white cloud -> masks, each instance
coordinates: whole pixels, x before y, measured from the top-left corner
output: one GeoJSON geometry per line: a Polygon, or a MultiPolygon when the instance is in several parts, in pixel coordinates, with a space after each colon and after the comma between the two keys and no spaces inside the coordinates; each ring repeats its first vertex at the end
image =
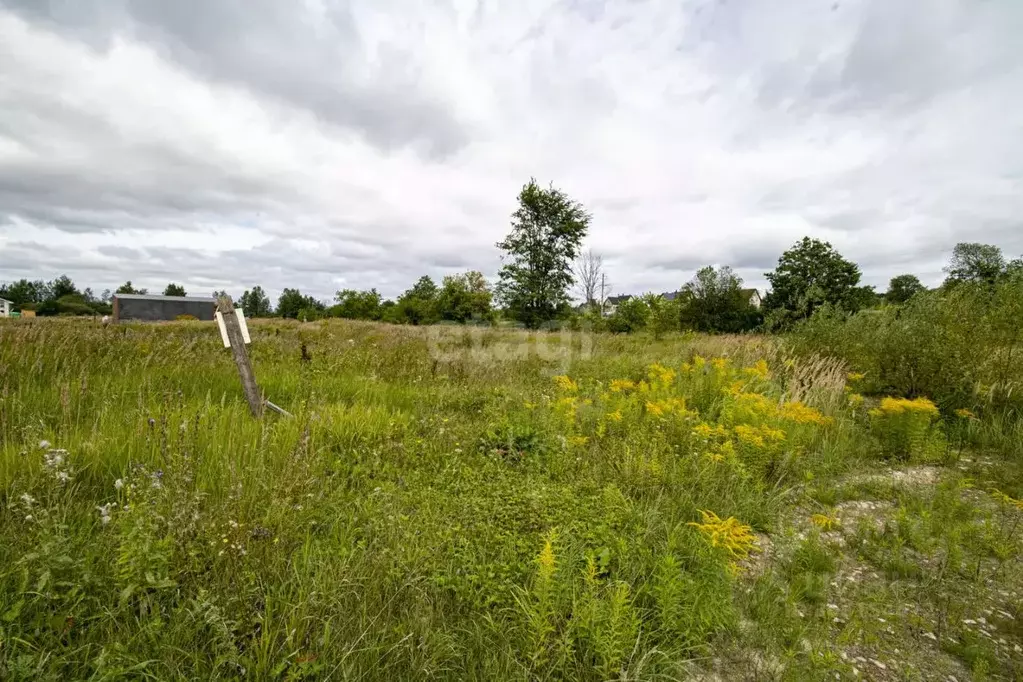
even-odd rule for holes
{"type": "Polygon", "coordinates": [[[909,270],[934,283],[955,241],[999,243],[1010,257],[1023,252],[1023,133],[1017,113],[1023,106],[1023,62],[1015,41],[1023,26],[1023,10],[1011,4],[937,0],[925,11],[908,0],[801,0],[789,3],[644,0],[531,0],[515,3],[434,0],[416,4],[376,1],[281,3],[130,0],[115,4],[91,0],[41,9],[38,3],[0,0],[0,279],[52,277],[62,272],[98,290],[129,279],[156,290],[173,279],[192,289],[296,286],[326,299],[340,286],[371,287],[394,296],[424,273],[438,276],[473,266],[493,276],[517,190],[530,176],[555,183],[594,212],[591,246],[606,254],[616,291],[667,290],[681,285],[701,263],[731,264],[755,286],[783,249],[805,234],[826,238],[861,265],[870,285],[909,270]]]}

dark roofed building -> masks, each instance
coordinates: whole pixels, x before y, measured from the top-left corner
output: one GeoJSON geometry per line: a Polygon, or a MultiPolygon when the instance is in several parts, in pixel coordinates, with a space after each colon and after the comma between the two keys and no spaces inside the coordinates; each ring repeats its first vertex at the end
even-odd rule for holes
{"type": "Polygon", "coordinates": [[[113,317],[114,321],[123,320],[158,321],[174,320],[183,315],[191,316],[199,320],[213,321],[217,301],[211,297],[188,297],[129,294],[115,294],[113,298],[113,317]]]}

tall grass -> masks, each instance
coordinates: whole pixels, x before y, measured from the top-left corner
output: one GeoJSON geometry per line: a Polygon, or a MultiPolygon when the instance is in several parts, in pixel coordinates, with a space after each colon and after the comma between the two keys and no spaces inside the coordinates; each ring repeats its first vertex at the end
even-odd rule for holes
{"type": "Polygon", "coordinates": [[[232,362],[212,325],[195,322],[105,327],[75,319],[0,323],[0,676],[15,679],[293,679],[556,678],[585,679],[679,677],[740,629],[741,604],[736,591],[747,567],[733,544],[773,528],[792,491],[883,456],[882,435],[847,399],[842,362],[789,356],[774,340],[758,338],[569,336],[501,330],[445,331],[338,321],[304,324],[276,321],[250,324],[255,374],[267,396],[296,416],[250,418],[232,362]]]}

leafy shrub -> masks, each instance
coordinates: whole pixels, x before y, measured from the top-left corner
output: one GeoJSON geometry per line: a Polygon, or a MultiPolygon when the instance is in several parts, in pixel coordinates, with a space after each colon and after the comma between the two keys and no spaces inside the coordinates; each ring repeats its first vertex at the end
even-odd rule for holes
{"type": "Polygon", "coordinates": [[[897,395],[909,398],[928,396],[944,411],[949,412],[956,408],[1023,409],[1023,328],[1018,321],[1023,318],[1023,278],[1005,280],[994,285],[965,283],[946,291],[918,293],[902,306],[865,311],[849,316],[830,308],[821,309],[789,338],[795,351],[806,355],[823,353],[837,356],[865,375],[862,388],[864,393],[897,395]]]}
{"type": "Polygon", "coordinates": [[[628,333],[640,331],[646,328],[650,315],[650,309],[644,298],[633,297],[620,303],[614,313],[607,320],[607,329],[614,333],[628,333]]]}

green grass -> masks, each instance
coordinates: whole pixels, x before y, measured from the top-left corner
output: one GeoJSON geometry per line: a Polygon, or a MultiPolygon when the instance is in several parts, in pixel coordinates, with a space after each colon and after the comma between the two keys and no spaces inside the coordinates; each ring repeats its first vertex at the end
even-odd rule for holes
{"type": "Polygon", "coordinates": [[[0,679],[679,679],[716,667],[726,679],[779,675],[791,680],[853,674],[857,651],[893,658],[896,647],[928,658],[920,627],[942,633],[932,650],[980,674],[1011,679],[1023,659],[1012,649],[1023,633],[1007,619],[994,643],[960,623],[982,602],[1018,615],[1018,598],[1000,596],[1019,584],[1020,511],[988,494],[992,486],[1017,499],[1023,496],[1017,422],[977,422],[968,435],[936,423],[948,450],[942,484],[921,489],[856,478],[883,469],[884,444],[864,412],[847,407],[841,366],[790,359],[780,342],[764,337],[528,335],[518,330],[423,329],[334,321],[301,325],[282,321],[250,322],[255,373],[266,396],[296,416],[251,418],[234,367],[213,325],[202,323],[104,326],[75,319],[0,323],[0,679]],[[809,516],[860,499],[890,500],[889,517],[869,527],[848,523],[828,535],[809,526],[809,516]],[[747,559],[712,543],[701,510],[752,528],[758,541],[747,559]],[[916,595],[927,607],[911,619],[880,616],[892,595],[916,595]],[[777,405],[799,399],[809,410],[786,418],[777,405]],[[991,461],[965,473],[958,468],[966,455],[991,461]],[[895,635],[877,631],[877,617],[901,624],[895,635]],[[878,574],[845,588],[854,569],[878,574]],[[839,623],[829,603],[850,598],[839,623]],[[611,390],[615,379],[631,381],[636,388],[611,390]],[[696,357],[730,359],[717,367],[696,357]]]}

